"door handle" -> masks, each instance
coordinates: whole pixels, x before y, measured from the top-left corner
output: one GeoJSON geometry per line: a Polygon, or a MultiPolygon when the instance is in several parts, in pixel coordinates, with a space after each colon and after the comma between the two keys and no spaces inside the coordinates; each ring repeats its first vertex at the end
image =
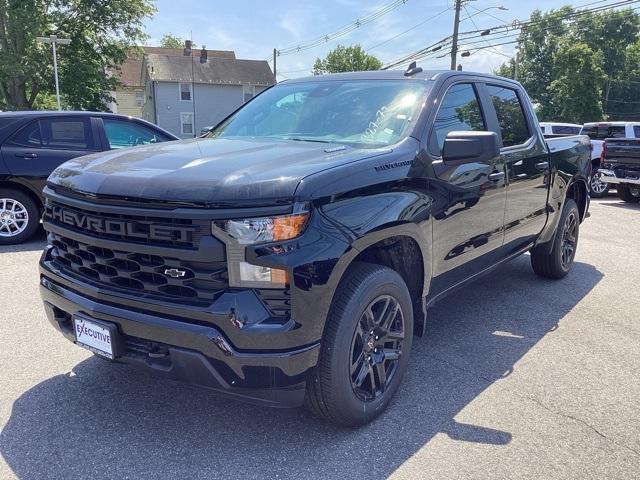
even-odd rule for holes
{"type": "Polygon", "coordinates": [[[491,181],[496,182],[503,179],[505,177],[505,173],[503,172],[494,172],[488,175],[488,179],[491,181]]]}
{"type": "Polygon", "coordinates": [[[536,169],[537,169],[541,171],[545,171],[549,169],[549,164],[548,160],[543,162],[538,163],[535,165],[536,169]]]}
{"type": "Polygon", "coordinates": [[[27,159],[31,159],[36,158],[39,156],[35,153],[18,153],[14,155],[17,157],[21,157],[27,159]]]}

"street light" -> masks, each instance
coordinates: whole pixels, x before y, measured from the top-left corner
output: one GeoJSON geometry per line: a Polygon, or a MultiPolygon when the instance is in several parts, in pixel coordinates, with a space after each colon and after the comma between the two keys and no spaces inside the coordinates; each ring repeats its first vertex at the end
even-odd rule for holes
{"type": "Polygon", "coordinates": [[[53,57],[54,71],[56,91],[57,104],[58,110],[61,110],[61,105],[60,96],[58,75],[57,58],[56,44],[64,45],[68,45],[71,41],[70,39],[65,39],[59,38],[55,35],[51,35],[48,37],[37,37],[37,40],[43,43],[51,44],[53,51],[53,57]]]}

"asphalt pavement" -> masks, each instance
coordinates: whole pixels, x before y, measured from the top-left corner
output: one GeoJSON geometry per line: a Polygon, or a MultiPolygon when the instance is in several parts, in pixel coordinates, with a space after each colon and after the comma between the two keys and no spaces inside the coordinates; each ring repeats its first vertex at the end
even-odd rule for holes
{"type": "Polygon", "coordinates": [[[570,276],[561,281],[540,280],[532,273],[527,256],[521,257],[437,304],[429,313],[428,336],[414,342],[409,372],[388,411],[371,425],[355,430],[338,429],[318,422],[303,411],[265,409],[220,398],[207,390],[154,378],[141,371],[101,360],[63,339],[45,320],[38,293],[37,261],[44,243],[44,235],[25,245],[0,248],[0,478],[39,479],[174,479],[256,478],[301,479],[369,479],[390,477],[401,479],[639,479],[640,470],[640,206],[630,206],[613,197],[592,202],[591,215],[582,225],[576,263],[570,276]]]}

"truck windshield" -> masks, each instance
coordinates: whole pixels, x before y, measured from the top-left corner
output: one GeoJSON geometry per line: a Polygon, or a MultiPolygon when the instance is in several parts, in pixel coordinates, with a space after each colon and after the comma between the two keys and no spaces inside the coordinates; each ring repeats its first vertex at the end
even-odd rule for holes
{"type": "Polygon", "coordinates": [[[343,144],[359,147],[370,148],[394,144],[408,136],[433,82],[405,80],[364,80],[360,81],[318,81],[283,83],[272,88],[261,94],[208,134],[208,138],[256,137],[343,144]]]}

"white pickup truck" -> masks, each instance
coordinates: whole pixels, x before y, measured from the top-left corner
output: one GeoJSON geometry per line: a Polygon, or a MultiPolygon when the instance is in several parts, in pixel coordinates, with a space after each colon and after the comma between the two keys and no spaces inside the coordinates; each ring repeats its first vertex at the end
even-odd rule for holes
{"type": "Polygon", "coordinates": [[[542,131],[545,136],[559,136],[574,135],[579,134],[580,130],[582,129],[582,125],[576,124],[556,122],[539,122],[542,131]]]}
{"type": "Polygon", "coordinates": [[[601,174],[597,171],[601,164],[601,157],[604,140],[608,138],[640,138],[640,122],[632,122],[612,121],[610,122],[596,122],[584,124],[580,134],[587,135],[590,137],[592,146],[592,169],[593,173],[591,181],[591,198],[598,198],[606,196],[611,185],[601,180],[601,174]]]}

